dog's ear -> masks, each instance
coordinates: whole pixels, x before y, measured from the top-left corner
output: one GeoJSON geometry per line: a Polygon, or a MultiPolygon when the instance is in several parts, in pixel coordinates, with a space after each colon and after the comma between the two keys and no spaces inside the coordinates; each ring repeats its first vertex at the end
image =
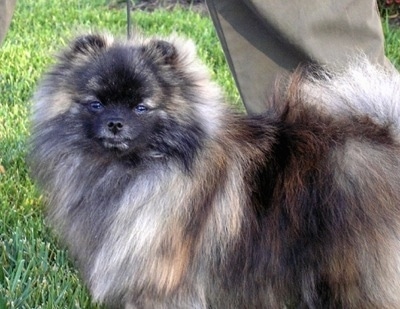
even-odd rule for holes
{"type": "Polygon", "coordinates": [[[172,64],[175,62],[177,55],[177,51],[175,46],[171,43],[164,40],[151,40],[145,47],[145,53],[152,58],[158,63],[165,64],[172,64]]]}
{"type": "Polygon", "coordinates": [[[112,44],[113,38],[109,36],[98,34],[90,34],[88,35],[84,35],[76,38],[72,41],[68,50],[66,51],[65,56],[71,59],[91,57],[96,55],[106,48],[112,44]]]}

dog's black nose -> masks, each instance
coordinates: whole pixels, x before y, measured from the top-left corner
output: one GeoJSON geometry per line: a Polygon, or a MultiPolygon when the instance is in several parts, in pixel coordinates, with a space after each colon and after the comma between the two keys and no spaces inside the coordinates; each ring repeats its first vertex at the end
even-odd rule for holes
{"type": "Polygon", "coordinates": [[[107,126],[108,130],[114,134],[116,134],[122,130],[124,126],[123,121],[123,120],[119,118],[114,118],[116,119],[109,119],[107,123],[107,126]]]}

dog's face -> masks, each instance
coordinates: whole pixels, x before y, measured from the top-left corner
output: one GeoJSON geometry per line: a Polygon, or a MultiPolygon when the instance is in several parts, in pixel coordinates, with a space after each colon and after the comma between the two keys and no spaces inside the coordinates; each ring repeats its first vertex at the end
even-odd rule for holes
{"type": "MultiPolygon", "coordinates": [[[[178,42],[153,39],[149,41],[127,42],[119,42],[110,37],[97,35],[88,35],[75,40],[67,50],[59,57],[59,61],[46,77],[37,95],[34,116],[34,122],[53,126],[54,135],[57,129],[70,146],[88,150],[99,155],[110,154],[119,157],[152,157],[179,156],[183,158],[194,151],[200,145],[204,122],[199,116],[198,108],[204,109],[205,102],[214,101],[203,98],[211,96],[204,90],[209,85],[203,82],[209,80],[202,66],[196,66],[196,53],[190,42],[178,42]]],[[[212,85],[209,91],[213,94],[212,85]]]]}
{"type": "Polygon", "coordinates": [[[135,151],[141,145],[146,143],[146,139],[160,121],[162,116],[164,91],[158,87],[159,80],[163,76],[157,76],[158,72],[151,72],[151,64],[142,59],[143,49],[120,47],[112,47],[100,53],[90,62],[86,63],[75,70],[72,76],[76,104],[75,108],[85,124],[85,136],[101,144],[104,148],[124,152],[135,151]]]}
{"type": "MultiPolygon", "coordinates": [[[[163,41],[154,41],[145,46],[127,46],[117,45],[106,46],[96,37],[84,37],[74,43],[73,52],[84,51],[93,46],[100,48],[90,53],[90,58],[74,68],[70,77],[74,105],[72,109],[85,125],[83,127],[85,137],[96,142],[106,149],[124,153],[139,152],[141,148],[149,147],[149,139],[155,139],[154,133],[160,131],[168,118],[167,107],[171,91],[174,91],[171,77],[174,71],[172,64],[176,55],[175,47],[170,43],[163,41]]],[[[81,55],[77,54],[77,59],[81,62],[81,55]]],[[[152,149],[144,149],[148,151],[152,149]]]]}

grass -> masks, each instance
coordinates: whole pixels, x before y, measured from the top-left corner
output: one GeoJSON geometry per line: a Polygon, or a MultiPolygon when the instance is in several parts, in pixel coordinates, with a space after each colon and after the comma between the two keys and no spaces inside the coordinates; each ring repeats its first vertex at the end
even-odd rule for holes
{"type": "Polygon", "coordinates": [[[385,39],[385,50],[386,54],[389,59],[395,66],[398,70],[400,67],[400,28],[398,29],[392,29],[394,28],[389,25],[389,20],[386,18],[383,22],[383,28],[385,39]]]}
{"type": "MultiPolygon", "coordinates": [[[[62,1],[50,0],[19,0],[12,24],[6,40],[0,51],[0,308],[99,308],[91,303],[87,291],[80,281],[77,273],[68,260],[66,252],[59,247],[44,223],[42,214],[43,210],[40,195],[36,192],[25,165],[26,143],[29,129],[28,119],[30,97],[37,81],[45,69],[52,61],[54,53],[78,32],[91,29],[106,29],[112,33],[125,35],[126,31],[125,9],[109,9],[106,0],[93,0],[89,1],[69,0],[62,1]]],[[[152,13],[136,12],[133,15],[134,22],[146,33],[168,34],[174,32],[193,38],[199,47],[199,54],[212,70],[214,79],[223,86],[229,99],[239,105],[240,100],[227,67],[212,25],[209,19],[192,12],[181,10],[171,12],[157,11],[152,13]]],[[[388,23],[384,22],[388,57],[398,66],[400,65],[400,32],[389,28],[388,23]]]]}

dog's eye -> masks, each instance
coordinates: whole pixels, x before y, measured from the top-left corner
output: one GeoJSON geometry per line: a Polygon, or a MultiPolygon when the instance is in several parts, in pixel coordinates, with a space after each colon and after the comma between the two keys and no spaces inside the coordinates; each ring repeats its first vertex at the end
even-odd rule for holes
{"type": "Polygon", "coordinates": [[[104,107],[101,102],[97,101],[93,101],[91,102],[90,102],[88,106],[91,111],[95,112],[99,112],[103,110],[104,108],[104,107]]]}
{"type": "Polygon", "coordinates": [[[142,114],[148,111],[148,107],[143,104],[138,104],[134,109],[136,113],[141,114],[142,114]]]}

